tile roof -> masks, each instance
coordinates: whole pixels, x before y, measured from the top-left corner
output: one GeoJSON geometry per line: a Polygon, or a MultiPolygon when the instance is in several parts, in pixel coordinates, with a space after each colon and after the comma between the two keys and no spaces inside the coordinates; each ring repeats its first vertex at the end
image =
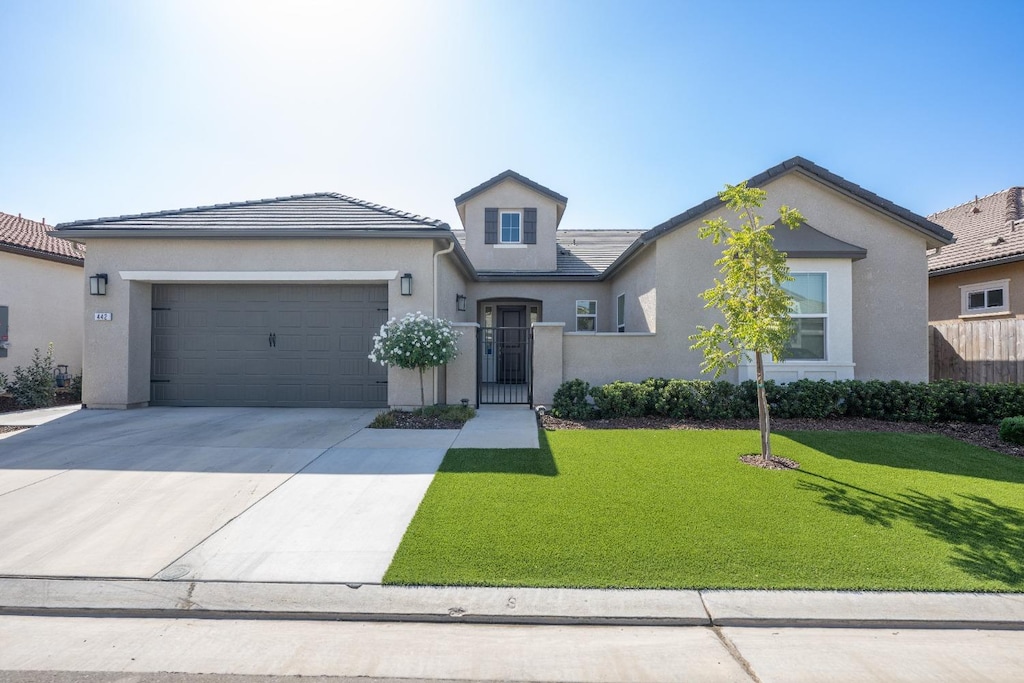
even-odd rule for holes
{"type": "Polygon", "coordinates": [[[932,214],[930,220],[943,226],[955,235],[956,241],[930,254],[928,263],[931,274],[982,267],[996,261],[1024,259],[1024,187],[1012,187],[1005,190],[932,214]]]}
{"type": "Polygon", "coordinates": [[[272,230],[401,230],[448,229],[448,225],[440,221],[400,211],[336,193],[313,193],[308,194],[139,214],[62,223],[56,227],[59,231],[118,230],[159,230],[192,231],[223,230],[227,231],[272,230]]]}
{"type": "MultiPolygon", "coordinates": [[[[557,254],[555,271],[477,271],[478,275],[485,277],[498,275],[502,277],[530,279],[539,278],[553,279],[566,278],[597,278],[641,235],[643,231],[603,230],[584,230],[574,229],[556,231],[557,254]]],[[[465,249],[466,235],[464,230],[451,231],[461,246],[465,249]]]]}
{"type": "Polygon", "coordinates": [[[823,233],[807,223],[801,223],[797,229],[792,230],[785,226],[780,218],[773,223],[774,229],[772,234],[775,248],[793,258],[848,258],[852,260],[859,260],[867,257],[866,249],[835,238],[823,233]]]}
{"type": "Polygon", "coordinates": [[[21,217],[0,212],[0,250],[62,262],[82,265],[86,248],[73,242],[64,239],[53,237],[47,234],[53,227],[21,217]]]}
{"type": "MultiPolygon", "coordinates": [[[[946,243],[952,239],[952,235],[940,225],[893,203],[800,156],[796,156],[761,173],[752,177],[747,181],[750,186],[761,186],[775,178],[797,170],[801,171],[859,199],[876,208],[909,224],[930,238],[933,242],[946,243]]],[[[655,227],[644,234],[643,240],[648,242],[694,219],[719,208],[723,203],[717,196],[703,202],[655,227]]]]}
{"type": "Polygon", "coordinates": [[[566,197],[510,169],[499,174],[462,194],[453,200],[457,206],[467,201],[478,194],[491,187],[507,179],[513,179],[534,190],[549,197],[557,202],[564,204],[568,201],[566,197]]]}

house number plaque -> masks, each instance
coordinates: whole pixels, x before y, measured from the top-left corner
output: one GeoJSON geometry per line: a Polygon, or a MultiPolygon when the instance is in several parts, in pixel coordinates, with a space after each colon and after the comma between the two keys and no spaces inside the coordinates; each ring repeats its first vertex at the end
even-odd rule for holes
{"type": "Polygon", "coordinates": [[[112,312],[94,312],[94,321],[112,321],[112,312]]]}

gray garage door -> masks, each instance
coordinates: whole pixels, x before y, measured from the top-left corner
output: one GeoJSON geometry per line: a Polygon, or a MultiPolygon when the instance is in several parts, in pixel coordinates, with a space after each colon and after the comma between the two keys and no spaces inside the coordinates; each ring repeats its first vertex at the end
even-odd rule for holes
{"type": "Polygon", "coordinates": [[[387,318],[387,285],[162,285],[153,285],[151,403],[155,405],[200,406],[355,407],[383,407],[387,405],[386,369],[368,359],[372,336],[387,318]]]}

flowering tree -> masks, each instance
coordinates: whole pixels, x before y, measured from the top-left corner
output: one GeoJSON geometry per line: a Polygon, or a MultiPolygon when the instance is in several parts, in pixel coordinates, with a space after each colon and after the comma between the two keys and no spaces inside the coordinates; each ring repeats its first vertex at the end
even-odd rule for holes
{"type": "Polygon", "coordinates": [[[393,318],[381,326],[379,334],[373,336],[373,348],[368,357],[372,362],[379,362],[383,365],[418,370],[420,378],[421,406],[425,405],[423,379],[423,370],[446,364],[458,355],[457,343],[460,333],[456,332],[449,321],[430,317],[419,312],[406,314],[401,320],[393,318]]]}

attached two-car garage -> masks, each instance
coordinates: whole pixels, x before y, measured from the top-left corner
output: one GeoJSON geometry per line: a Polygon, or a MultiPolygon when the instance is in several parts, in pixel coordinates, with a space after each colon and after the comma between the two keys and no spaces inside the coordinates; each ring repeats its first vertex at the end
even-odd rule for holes
{"type": "Polygon", "coordinates": [[[355,407],[387,407],[387,369],[368,360],[373,336],[388,316],[388,287],[384,284],[152,284],[152,339],[151,404],[182,406],[355,407]]]}

